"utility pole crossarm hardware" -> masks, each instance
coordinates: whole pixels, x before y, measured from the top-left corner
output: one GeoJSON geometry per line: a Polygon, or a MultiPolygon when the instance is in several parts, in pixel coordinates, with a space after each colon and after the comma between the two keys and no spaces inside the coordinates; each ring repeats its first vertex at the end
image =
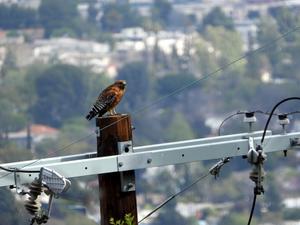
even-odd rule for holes
{"type": "MultiPolygon", "coordinates": [[[[96,157],[97,153],[90,153],[44,159],[19,162],[3,164],[1,166],[8,168],[17,168],[25,170],[40,170],[40,168],[45,167],[58,172],[66,178],[76,177],[132,170],[176,164],[185,163],[204,160],[217,159],[225,157],[232,157],[246,155],[249,149],[249,137],[252,137],[256,146],[260,143],[262,132],[258,132],[229,135],[184,141],[137,147],[133,147],[133,152],[126,153],[119,155],[100,157],[96,157]]],[[[285,150],[299,148],[300,132],[272,135],[270,131],[267,131],[263,147],[265,153],[285,150]]],[[[0,187],[5,186],[14,185],[14,173],[9,173],[1,170],[0,175],[0,187]]],[[[16,172],[21,184],[30,183],[36,176],[35,174],[21,173],[16,172]]]]}

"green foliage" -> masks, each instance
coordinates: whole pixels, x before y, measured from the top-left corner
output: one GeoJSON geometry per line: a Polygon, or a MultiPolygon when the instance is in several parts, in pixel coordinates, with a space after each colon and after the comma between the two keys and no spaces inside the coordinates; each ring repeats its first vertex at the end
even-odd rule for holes
{"type": "Polygon", "coordinates": [[[8,142],[4,143],[5,141],[6,140],[1,140],[1,137],[0,139],[0,162],[2,163],[6,162],[6,163],[32,159],[32,154],[28,149],[24,149],[17,146],[17,145],[10,142],[8,142]],[[3,146],[3,142],[4,144],[3,146]]]}
{"type": "Polygon", "coordinates": [[[24,78],[21,73],[13,72],[10,70],[2,80],[2,84],[0,84],[0,136],[3,136],[4,133],[15,131],[24,127],[26,123],[27,118],[26,113],[28,105],[27,103],[27,99],[30,95],[27,91],[26,85],[24,82],[24,78]]]}
{"type": "Polygon", "coordinates": [[[6,55],[2,66],[0,72],[0,77],[5,77],[10,70],[16,69],[16,59],[15,55],[14,55],[12,50],[7,48],[7,50],[8,50],[6,55]]]}
{"type": "MultiPolygon", "coordinates": [[[[300,19],[299,12],[296,10],[294,11],[290,9],[287,7],[273,7],[269,9],[270,14],[275,18],[273,19],[275,19],[279,29],[279,32],[282,34],[293,29],[294,29],[300,25],[300,19]]],[[[293,41],[299,36],[298,31],[284,37],[286,41],[293,41]]]]}
{"type": "Polygon", "coordinates": [[[172,6],[170,2],[166,0],[155,0],[152,7],[152,20],[157,22],[163,26],[165,26],[169,24],[169,20],[172,10],[172,6]]]}
{"type": "Polygon", "coordinates": [[[190,221],[189,219],[185,218],[179,214],[176,210],[176,205],[177,201],[176,200],[172,200],[160,210],[160,213],[154,220],[151,224],[156,225],[165,225],[169,224],[176,225],[194,225],[194,221],[190,221]]]}
{"type": "Polygon", "coordinates": [[[89,139],[87,139],[73,145],[72,148],[67,148],[69,149],[58,151],[65,146],[67,146],[77,140],[89,135],[90,133],[88,130],[88,122],[82,119],[82,117],[78,118],[73,118],[68,120],[66,119],[61,127],[59,136],[56,140],[50,139],[46,139],[36,145],[35,151],[37,155],[41,158],[42,157],[49,156],[66,155],[70,154],[70,150],[74,154],[94,151],[94,147],[93,136],[89,139]]]}
{"type": "Polygon", "coordinates": [[[125,220],[116,220],[116,222],[114,218],[110,218],[109,223],[109,224],[114,225],[134,225],[134,216],[129,213],[130,214],[125,214],[124,219],[125,220]]]}
{"type": "Polygon", "coordinates": [[[120,69],[118,75],[117,79],[119,79],[126,80],[128,84],[127,87],[126,93],[123,99],[123,106],[126,110],[130,110],[130,112],[134,112],[135,110],[140,109],[140,107],[145,105],[149,98],[152,83],[151,85],[150,75],[148,71],[143,62],[134,62],[125,65],[120,69]]]}
{"type": "MultiPolygon", "coordinates": [[[[230,17],[226,16],[220,7],[216,7],[210,11],[203,19],[201,27],[200,26],[200,31],[204,31],[206,27],[210,26],[217,27],[223,27],[227,30],[232,30],[234,29],[234,25],[233,21],[230,17]]],[[[227,40],[229,39],[224,39],[227,40]]]]}
{"type": "Polygon", "coordinates": [[[281,193],[275,180],[275,176],[271,174],[272,175],[268,175],[267,180],[267,186],[265,196],[266,202],[268,203],[268,207],[269,211],[274,212],[280,212],[282,209],[282,200],[281,193]]]}
{"type": "Polygon", "coordinates": [[[0,133],[2,132],[6,132],[15,131],[25,126],[25,115],[21,113],[16,112],[15,109],[16,109],[14,104],[6,99],[0,99],[0,133]]]}
{"type": "Polygon", "coordinates": [[[185,140],[195,138],[193,131],[184,117],[181,113],[177,112],[172,116],[172,117],[171,121],[165,132],[165,136],[167,141],[174,141],[185,140]]]}
{"type": "Polygon", "coordinates": [[[5,29],[20,29],[36,27],[38,23],[37,14],[35,10],[28,8],[24,8],[20,7],[15,4],[11,5],[12,6],[7,6],[4,4],[0,4],[0,28],[5,29]]]}
{"type": "MultiPolygon", "coordinates": [[[[243,44],[240,34],[235,31],[229,30],[223,27],[213,27],[209,26],[206,30],[204,34],[205,39],[212,44],[220,66],[224,66],[243,55],[243,51],[242,48],[243,44]],[[225,42],[223,41],[226,40],[225,42]]],[[[227,69],[226,71],[231,70],[236,70],[244,64],[238,63],[236,65],[232,67],[227,69]]]]}
{"type": "MultiPolygon", "coordinates": [[[[262,17],[258,29],[257,39],[259,44],[262,46],[268,44],[271,40],[275,40],[276,38],[280,36],[280,32],[279,32],[277,23],[272,18],[268,17],[262,17]]],[[[274,45],[271,46],[273,47],[269,47],[263,52],[267,57],[267,58],[270,63],[274,76],[278,75],[278,70],[279,72],[281,65],[282,67],[282,60],[285,56],[284,57],[284,53],[282,50],[284,46],[284,41],[279,41],[274,45]]]]}
{"type": "Polygon", "coordinates": [[[139,13],[132,9],[128,3],[110,3],[105,5],[104,4],[103,12],[103,16],[101,17],[101,21],[102,29],[105,31],[113,32],[117,32],[121,30],[123,28],[140,26],[142,23],[142,18],[139,14],[139,13]]]}
{"type": "MultiPolygon", "coordinates": [[[[243,55],[242,45],[242,40],[240,36],[237,32],[226,29],[222,27],[213,27],[209,26],[205,31],[202,38],[197,39],[195,43],[196,51],[196,55],[195,60],[201,75],[205,76],[213,72],[222,67],[227,67],[227,65],[243,55]],[[223,41],[226,40],[226,42],[223,41]]],[[[245,64],[242,60],[232,66],[220,71],[213,76],[229,76],[232,74],[244,75],[245,64]]],[[[211,79],[206,82],[212,83],[214,82],[216,83],[214,79],[211,79]]],[[[213,88],[209,84],[206,88],[213,88]]]]}
{"type": "Polygon", "coordinates": [[[39,15],[41,24],[45,29],[45,33],[46,37],[49,37],[55,29],[70,28],[74,28],[74,23],[75,19],[78,15],[76,6],[76,2],[72,0],[67,0],[63,1],[57,0],[42,0],[39,9],[39,15]]]}
{"type": "Polygon", "coordinates": [[[284,209],[283,212],[283,218],[286,220],[292,220],[297,221],[295,220],[300,220],[300,209],[298,208],[293,208],[291,209],[284,209]]]}
{"type": "Polygon", "coordinates": [[[19,207],[21,207],[21,206],[17,204],[13,195],[12,192],[7,189],[2,187],[1,189],[0,187],[0,210],[1,224],[10,225],[20,225],[24,224],[24,219],[26,219],[26,217],[24,213],[20,212],[19,207]]]}
{"type": "Polygon", "coordinates": [[[125,224],[128,225],[134,225],[134,216],[129,213],[130,214],[125,214],[124,221],[125,219],[125,224]]]}
{"type": "Polygon", "coordinates": [[[88,86],[85,78],[86,72],[74,66],[66,65],[56,65],[46,70],[35,80],[35,86],[37,94],[37,100],[33,106],[32,109],[34,120],[39,123],[46,124],[56,127],[60,127],[62,125],[64,118],[70,118],[81,115],[85,112],[84,107],[87,94],[87,90],[88,86]]]}
{"type": "Polygon", "coordinates": [[[170,74],[158,79],[156,83],[156,90],[159,95],[166,95],[171,93],[183,86],[187,85],[196,80],[196,79],[192,74],[186,73],[179,73],[175,74],[170,74]]]}
{"type": "MultiPolygon", "coordinates": [[[[248,220],[248,213],[247,215],[245,214],[231,212],[231,213],[228,214],[224,216],[221,220],[221,221],[220,225],[237,225],[246,224],[248,220]]],[[[255,221],[255,219],[253,219],[252,224],[256,224],[255,221]]]]}
{"type": "MultiPolygon", "coordinates": [[[[65,222],[65,224],[80,225],[98,225],[93,221],[84,216],[80,215],[73,214],[67,213],[70,214],[66,217],[65,222]]],[[[50,220],[51,222],[51,219],[50,220]]]]}

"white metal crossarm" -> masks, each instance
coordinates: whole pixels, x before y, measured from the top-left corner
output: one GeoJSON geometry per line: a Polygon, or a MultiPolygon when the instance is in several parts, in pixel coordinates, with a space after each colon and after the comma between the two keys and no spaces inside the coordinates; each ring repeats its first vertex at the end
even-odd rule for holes
{"type": "MultiPolygon", "coordinates": [[[[142,152],[160,150],[174,147],[178,147],[190,145],[204,144],[217,142],[224,141],[229,141],[235,139],[244,139],[250,137],[261,137],[263,131],[258,131],[251,133],[243,133],[213,137],[189,140],[173,142],[158,144],[134,147],[133,150],[135,153],[142,152]]],[[[62,162],[67,162],[71,161],[89,159],[97,157],[97,152],[88,152],[90,153],[76,154],[67,156],[63,156],[47,158],[34,160],[23,161],[3,164],[1,166],[8,168],[12,168],[27,169],[33,166],[38,166],[48,164],[52,164],[62,162]]],[[[267,131],[266,135],[271,135],[271,131],[267,131]]],[[[1,177],[0,180],[1,182],[1,177]]]]}
{"type": "MultiPolygon", "coordinates": [[[[184,141],[137,147],[133,147],[133,152],[126,153],[119,155],[103,157],[96,157],[96,153],[90,153],[59,157],[45,159],[4,164],[0,165],[7,168],[20,168],[30,170],[38,170],[44,166],[55,171],[67,178],[85,176],[99,174],[132,170],[183,163],[227,157],[246,155],[249,149],[248,137],[252,137],[256,145],[260,144],[262,131],[258,132],[229,135],[184,141]]],[[[264,150],[265,153],[295,148],[299,145],[297,140],[300,139],[300,132],[294,133],[290,133],[279,135],[272,135],[269,130],[266,134],[264,150]]],[[[14,173],[9,173],[2,171],[0,173],[0,186],[14,185],[14,173]]],[[[35,178],[36,174],[21,173],[17,173],[20,179],[21,184],[29,183],[35,178]]]]}

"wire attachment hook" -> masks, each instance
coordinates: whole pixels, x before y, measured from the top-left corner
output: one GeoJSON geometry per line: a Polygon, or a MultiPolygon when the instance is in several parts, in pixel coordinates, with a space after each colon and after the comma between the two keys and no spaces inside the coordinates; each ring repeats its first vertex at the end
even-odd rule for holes
{"type": "Polygon", "coordinates": [[[249,140],[249,150],[247,156],[248,162],[253,165],[252,171],[250,173],[249,178],[255,183],[254,194],[257,195],[264,193],[263,181],[264,179],[265,173],[263,167],[263,163],[266,159],[266,155],[263,151],[262,147],[259,144],[255,149],[254,145],[254,141],[252,137],[250,137],[249,140]]]}
{"type": "Polygon", "coordinates": [[[218,176],[219,178],[220,171],[223,166],[230,161],[231,157],[227,157],[223,158],[209,169],[209,173],[215,177],[215,180],[218,176]]]}

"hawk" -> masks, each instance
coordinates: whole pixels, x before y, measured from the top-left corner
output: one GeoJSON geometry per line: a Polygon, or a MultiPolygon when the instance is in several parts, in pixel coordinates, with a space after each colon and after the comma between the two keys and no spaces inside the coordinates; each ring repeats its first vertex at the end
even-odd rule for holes
{"type": "Polygon", "coordinates": [[[101,92],[93,106],[89,113],[86,117],[87,120],[90,120],[96,116],[96,115],[101,116],[105,114],[108,111],[110,115],[114,115],[117,114],[115,110],[116,105],[120,102],[125,92],[126,86],[126,81],[124,80],[116,80],[115,83],[109,86],[101,92]]]}

